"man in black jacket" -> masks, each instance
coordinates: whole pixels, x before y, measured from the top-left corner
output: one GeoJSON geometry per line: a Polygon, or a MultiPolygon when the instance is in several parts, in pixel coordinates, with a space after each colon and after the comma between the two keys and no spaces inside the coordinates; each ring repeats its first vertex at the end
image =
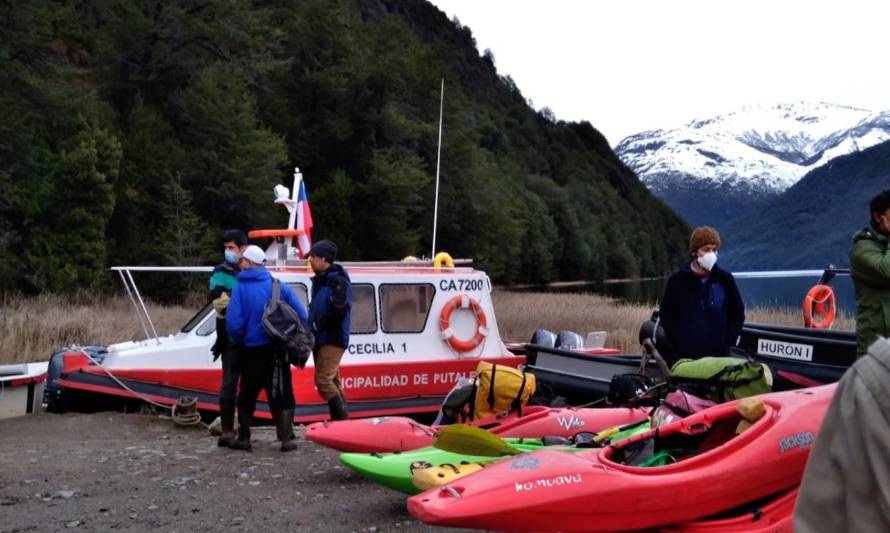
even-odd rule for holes
{"type": "Polygon", "coordinates": [[[691,257],[680,270],[671,275],[666,286],[660,307],[661,324],[673,349],[674,358],[698,358],[708,356],[728,356],[730,347],[735,345],[745,318],[745,307],[731,272],[723,270],[716,264],[720,243],[719,233],[712,227],[704,226],[695,229],[691,235],[689,249],[691,257]]]}
{"type": "Polygon", "coordinates": [[[309,263],[315,274],[312,280],[312,298],[309,311],[309,324],[315,337],[314,361],[315,365],[315,385],[320,395],[328,403],[332,421],[348,419],[347,407],[340,380],[339,368],[342,357],[349,344],[352,299],[351,282],[347,273],[340,265],[335,263],[337,248],[333,241],[323,240],[313,245],[307,255],[309,263]]]}

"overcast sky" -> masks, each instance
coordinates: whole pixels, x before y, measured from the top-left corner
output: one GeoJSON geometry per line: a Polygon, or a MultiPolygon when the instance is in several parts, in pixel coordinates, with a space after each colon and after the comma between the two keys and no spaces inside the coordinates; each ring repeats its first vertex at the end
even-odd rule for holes
{"type": "Polygon", "coordinates": [[[480,53],[491,48],[499,74],[511,76],[525,97],[532,100],[535,108],[549,107],[560,120],[588,120],[604,134],[613,146],[627,135],[650,129],[678,127],[694,119],[728,112],[749,104],[770,104],[799,101],[819,101],[877,110],[890,110],[890,59],[887,27],[890,11],[889,2],[852,0],[744,0],[430,0],[440,9],[472,30],[480,53]]]}

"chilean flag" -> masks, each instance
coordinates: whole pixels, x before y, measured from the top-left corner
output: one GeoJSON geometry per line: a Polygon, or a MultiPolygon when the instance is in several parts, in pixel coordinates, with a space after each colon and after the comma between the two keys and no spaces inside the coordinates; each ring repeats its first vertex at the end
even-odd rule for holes
{"type": "Polygon", "coordinates": [[[311,230],[313,226],[313,221],[304,182],[301,174],[296,173],[295,178],[297,189],[295,214],[297,218],[295,228],[304,231],[297,239],[297,243],[301,257],[305,257],[309,250],[312,244],[311,235],[311,230]]]}

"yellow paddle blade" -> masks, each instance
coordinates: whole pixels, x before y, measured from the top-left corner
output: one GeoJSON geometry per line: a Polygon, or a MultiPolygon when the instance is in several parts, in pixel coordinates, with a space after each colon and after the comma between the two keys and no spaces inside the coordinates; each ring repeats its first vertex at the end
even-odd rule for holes
{"type": "Polygon", "coordinates": [[[448,452],[469,455],[494,457],[518,454],[522,452],[491,432],[480,428],[463,424],[455,424],[443,428],[434,435],[433,446],[448,452]]]}

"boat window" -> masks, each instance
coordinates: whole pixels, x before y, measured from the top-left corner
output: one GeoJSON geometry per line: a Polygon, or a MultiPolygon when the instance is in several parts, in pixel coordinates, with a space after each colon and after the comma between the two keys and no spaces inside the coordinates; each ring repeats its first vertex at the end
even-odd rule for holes
{"type": "Polygon", "coordinates": [[[382,284],[380,288],[382,327],[385,333],[419,333],[424,330],[427,319],[436,290],[432,284],[382,284]]]}
{"type": "Polygon", "coordinates": [[[360,333],[364,334],[377,332],[376,308],[373,285],[369,284],[352,284],[352,297],[351,324],[350,333],[355,334],[360,333]]]}
{"type": "Polygon", "coordinates": [[[294,290],[300,302],[303,304],[304,308],[308,310],[308,291],[307,286],[303,283],[288,283],[287,285],[294,290]]]}
{"type": "Polygon", "coordinates": [[[201,336],[208,336],[216,331],[216,319],[215,314],[198,327],[196,331],[196,335],[201,336]]]}
{"type": "Polygon", "coordinates": [[[203,307],[182,327],[180,331],[184,333],[188,333],[192,330],[207,316],[208,312],[212,310],[212,302],[207,304],[203,307]]]}

